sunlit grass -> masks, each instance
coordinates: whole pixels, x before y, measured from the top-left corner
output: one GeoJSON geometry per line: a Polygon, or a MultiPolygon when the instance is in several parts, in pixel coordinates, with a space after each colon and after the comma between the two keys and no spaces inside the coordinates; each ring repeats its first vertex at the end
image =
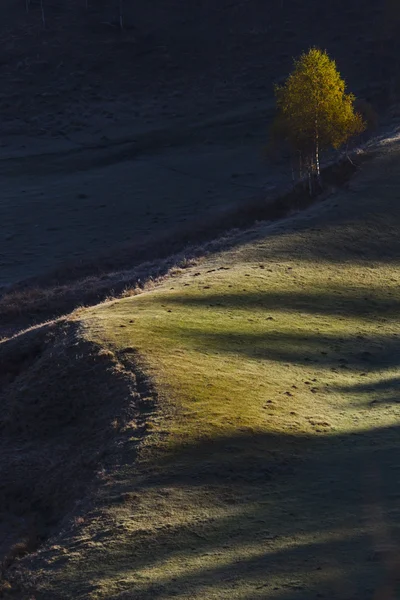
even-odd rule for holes
{"type": "Polygon", "coordinates": [[[399,465],[398,449],[400,332],[398,322],[400,301],[398,243],[399,204],[389,187],[381,194],[381,179],[397,181],[397,171],[390,162],[356,194],[345,194],[326,207],[295,219],[280,231],[278,226],[261,229],[239,241],[237,247],[208,259],[139,296],[111,302],[79,313],[85,336],[115,353],[125,368],[141,369],[152,384],[146,393],[156,395],[154,411],[144,415],[146,436],[135,464],[122,463],[118,474],[109,480],[102,494],[120,498],[113,485],[128,491],[120,501],[111,500],[101,520],[81,532],[82,552],[56,575],[63,588],[81,589],[86,581],[92,586],[86,597],[94,599],[117,598],[245,599],[260,598],[371,597],[379,584],[379,568],[365,557],[398,519],[398,487],[393,474],[399,465]],[[102,526],[112,521],[111,534],[102,544],[102,526]],[[371,507],[376,505],[379,519],[370,520],[371,507]]]}
{"type": "MultiPolygon", "coordinates": [[[[267,276],[257,263],[236,264],[233,269],[219,273],[188,274],[180,280],[169,281],[159,290],[96,309],[95,324],[90,325],[119,349],[134,346],[160,391],[180,408],[169,425],[170,441],[192,441],[200,436],[226,435],[242,428],[252,428],[258,431],[292,431],[308,433],[323,429],[330,432],[368,428],[368,400],[374,386],[395,377],[397,366],[395,357],[398,331],[397,318],[400,296],[397,283],[397,267],[378,270],[380,281],[376,281],[376,270],[358,265],[339,268],[335,265],[318,266],[305,261],[294,261],[289,270],[285,264],[273,265],[267,276]],[[312,424],[316,416],[326,415],[326,425],[312,424]],[[367,398],[368,385],[373,386],[367,398]]],[[[372,418],[374,425],[391,423],[392,416],[375,410],[372,418]]],[[[268,266],[265,256],[261,256],[264,265],[268,266]]]]}

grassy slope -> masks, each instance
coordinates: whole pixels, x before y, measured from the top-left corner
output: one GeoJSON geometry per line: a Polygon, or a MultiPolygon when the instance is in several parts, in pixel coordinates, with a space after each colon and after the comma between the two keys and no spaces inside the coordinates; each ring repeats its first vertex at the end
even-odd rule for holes
{"type": "Polygon", "coordinates": [[[348,190],[285,223],[257,229],[238,238],[237,246],[165,281],[160,287],[139,296],[109,303],[80,313],[87,338],[111,350],[126,367],[136,369],[139,364],[154,385],[148,396],[158,398],[154,411],[145,416],[147,434],[135,465],[122,458],[118,473],[110,474],[101,493],[102,509],[88,516],[80,531],[65,535],[64,559],[58,546],[46,550],[39,565],[47,569],[38,589],[38,598],[296,598],[335,597],[368,598],[388,579],[390,568],[385,550],[397,536],[400,450],[398,377],[399,347],[399,254],[398,151],[396,147],[368,165],[348,190]]]}
{"type": "Polygon", "coordinates": [[[0,598],[7,587],[3,577],[3,569],[15,562],[15,558],[35,551],[49,535],[58,530],[66,515],[76,515],[77,506],[82,513],[92,490],[96,489],[104,465],[111,466],[119,452],[119,447],[125,436],[124,426],[132,420],[139,421],[135,379],[116,362],[110,353],[84,340],[76,323],[62,322],[45,324],[7,340],[0,341],[0,560],[0,598]],[[136,398],[135,402],[126,401],[128,397],[136,398]]]}

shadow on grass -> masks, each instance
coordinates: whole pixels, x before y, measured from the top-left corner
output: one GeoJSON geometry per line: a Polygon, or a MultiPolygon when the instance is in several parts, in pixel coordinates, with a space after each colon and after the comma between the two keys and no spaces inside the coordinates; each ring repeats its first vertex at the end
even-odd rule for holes
{"type": "Polygon", "coordinates": [[[264,434],[243,434],[205,441],[181,448],[172,463],[162,465],[156,476],[147,476],[141,485],[124,488],[141,495],[151,490],[173,503],[176,490],[183,490],[193,502],[190,490],[196,489],[209,517],[199,516],[199,506],[187,505],[187,519],[183,524],[161,527],[150,536],[128,535],[125,544],[132,554],[132,563],[120,570],[121,581],[133,570],[146,569],[148,582],[138,579],[112,598],[169,598],[174,596],[195,598],[218,597],[218,589],[224,599],[230,589],[234,598],[266,598],[278,596],[286,599],[335,598],[364,600],[372,597],[384,600],[397,596],[379,595],[383,584],[392,586],[394,594],[397,569],[400,565],[400,555],[395,548],[396,536],[393,531],[400,516],[399,498],[400,427],[390,427],[361,433],[332,436],[288,436],[264,434]],[[215,517],[209,507],[212,503],[221,516],[215,517]],[[181,561],[180,566],[174,574],[174,561],[181,561]]]}
{"type": "Polygon", "coordinates": [[[358,341],[352,337],[346,338],[333,335],[329,336],[312,332],[303,334],[291,333],[283,333],[274,331],[262,333],[228,333],[222,332],[206,333],[202,330],[178,328],[174,327],[174,331],[178,337],[200,352],[204,349],[208,352],[223,353],[254,359],[259,359],[299,365],[314,364],[321,368],[334,370],[338,369],[374,372],[395,367],[399,364],[400,350],[400,338],[395,335],[369,336],[363,336],[362,341],[358,341]]]}
{"type": "MultiPolygon", "coordinates": [[[[303,209],[326,197],[310,198],[301,183],[270,198],[260,197],[228,207],[196,219],[184,227],[178,225],[149,239],[143,238],[98,257],[78,263],[66,264],[54,272],[22,282],[0,292],[0,315],[6,334],[13,328],[17,330],[37,322],[71,311],[78,306],[98,303],[111,295],[115,297],[128,288],[142,288],[148,282],[167,275],[172,267],[181,266],[206,255],[242,246],[246,240],[246,229],[261,221],[276,221],[303,209]]],[[[306,213],[295,219],[266,231],[268,242],[264,249],[265,237],[262,230],[249,233],[255,242],[252,248],[245,248],[247,260],[272,262],[290,257],[295,261],[305,260],[332,263],[397,263],[400,250],[398,227],[400,220],[400,206],[392,189],[374,183],[375,195],[362,190],[341,198],[339,204],[316,215],[306,213]],[[299,245],[299,235],[304,238],[299,245]],[[379,193],[379,203],[375,196],[379,193]],[[287,231],[283,236],[282,228],[287,231]]],[[[345,160],[336,165],[328,166],[324,172],[324,180],[327,186],[340,186],[346,183],[354,173],[355,167],[345,160]]],[[[389,164],[392,173],[396,174],[398,157],[389,164]]],[[[367,154],[360,161],[369,158],[367,154]]],[[[387,180],[390,188],[390,176],[387,180]]]]}
{"type": "MultiPolygon", "coordinates": [[[[261,221],[276,221],[284,218],[294,211],[300,211],[325,198],[325,193],[310,197],[304,183],[297,183],[293,187],[276,190],[270,197],[263,195],[216,210],[195,219],[185,226],[179,224],[152,236],[150,240],[145,236],[101,255],[82,261],[69,263],[49,273],[26,280],[0,291],[0,315],[2,322],[17,329],[69,312],[78,306],[98,303],[110,295],[117,296],[127,288],[143,287],[145,283],[168,274],[169,269],[223,249],[233,248],[243,242],[237,234],[238,229],[243,231],[261,221]]],[[[353,175],[357,167],[344,158],[324,168],[324,179],[329,193],[331,185],[343,186],[353,175]]]]}
{"type": "Polygon", "coordinates": [[[212,327],[206,325],[202,328],[190,324],[190,313],[184,326],[174,323],[167,331],[168,335],[176,338],[199,350],[203,350],[296,364],[316,363],[319,368],[376,371],[396,367],[400,361],[400,336],[394,331],[387,334],[382,327],[390,327],[396,322],[400,306],[398,298],[391,296],[383,290],[361,290],[336,287],[331,290],[323,290],[315,292],[276,292],[267,290],[262,292],[212,293],[176,297],[172,296],[161,300],[170,306],[196,308],[202,311],[208,308],[215,317],[212,327]],[[295,318],[297,332],[281,331],[282,323],[290,324],[294,321],[285,322],[290,314],[295,318]],[[342,336],[335,328],[324,331],[324,316],[332,318],[343,332],[342,336]],[[226,324],[227,314],[235,320],[226,324]],[[309,318],[323,317],[315,321],[309,318]],[[372,325],[373,331],[367,332],[372,325]]]}
{"type": "MultiPolygon", "coordinates": [[[[289,292],[282,289],[278,292],[268,289],[268,280],[265,280],[265,291],[215,294],[211,293],[203,293],[193,296],[172,297],[168,299],[168,303],[175,303],[179,305],[215,308],[236,309],[252,311],[257,310],[300,311],[307,314],[326,315],[343,315],[348,319],[352,317],[357,317],[375,320],[397,320],[400,310],[400,298],[389,296],[386,290],[380,289],[368,291],[368,288],[352,289],[337,285],[331,289],[323,289],[315,291],[297,291],[289,292]]],[[[295,268],[291,273],[296,274],[295,268]]]]}
{"type": "Polygon", "coordinates": [[[378,404],[400,404],[400,377],[390,377],[382,380],[378,382],[374,382],[366,384],[358,384],[351,386],[342,386],[337,388],[337,390],[342,392],[368,396],[368,398],[365,402],[369,405],[378,404]]]}
{"type": "MultiPolygon", "coordinates": [[[[74,573],[70,581],[71,595],[81,593],[83,584],[101,588],[105,576],[98,567],[104,560],[104,548],[111,546],[112,578],[119,581],[120,593],[106,596],[116,599],[219,598],[267,598],[310,600],[314,598],[353,600],[397,598],[378,591],[388,584],[395,590],[397,573],[400,573],[399,533],[396,529],[400,516],[400,427],[393,426],[354,433],[305,435],[261,433],[247,428],[231,435],[207,438],[177,446],[172,456],[155,451],[155,458],[139,463],[132,472],[132,455],[124,454],[106,491],[108,506],[114,503],[129,515],[128,524],[116,542],[112,527],[99,532],[90,555],[90,572],[74,573]],[[118,561],[113,555],[116,543],[118,548],[118,561]]],[[[261,333],[207,332],[189,328],[170,332],[196,348],[297,364],[318,363],[318,368],[380,371],[395,368],[399,362],[399,339],[395,334],[344,337],[334,334],[327,336],[305,329],[304,334],[281,332],[273,328],[280,324],[265,319],[266,331],[261,333]]],[[[400,379],[387,377],[375,386],[380,394],[393,396],[400,379]]],[[[335,389],[347,393],[369,394],[372,384],[368,383],[335,389]]],[[[274,306],[297,306],[297,298],[273,297],[274,306]]],[[[53,549],[42,550],[42,557],[51,561],[53,549]]],[[[313,302],[309,311],[319,311],[324,302],[313,302]]],[[[238,300],[233,294],[228,300],[233,307],[238,300]]],[[[253,300],[264,305],[264,295],[253,300]]],[[[38,594],[39,600],[47,600],[48,596],[38,594]]],[[[355,307],[356,317],[363,308],[355,307]]]]}
{"type": "MultiPolygon", "coordinates": [[[[142,482],[133,489],[128,481],[125,488],[140,496],[150,492],[173,501],[176,493],[184,493],[188,499],[187,518],[183,524],[163,525],[148,539],[128,536],[127,546],[133,550],[135,569],[148,573],[148,582],[135,581],[115,599],[184,597],[196,598],[219,597],[302,599],[321,598],[351,600],[395,600],[400,594],[400,533],[398,527],[400,515],[400,426],[342,434],[286,435],[244,431],[227,437],[211,438],[178,447],[172,461],[158,460],[143,476],[142,482]],[[199,517],[198,503],[207,515],[199,517]]],[[[397,368],[400,356],[400,338],[395,334],[371,335],[327,336],[314,331],[286,333],[274,330],[280,323],[277,315],[277,322],[266,320],[266,333],[212,332],[191,328],[171,329],[170,333],[199,349],[295,364],[318,363],[318,368],[376,372],[397,368]]],[[[177,304],[203,307],[293,310],[297,309],[320,315],[344,314],[348,317],[396,319],[397,300],[354,297],[350,291],[340,296],[343,305],[338,308],[336,296],[326,293],[312,299],[304,294],[237,294],[180,299],[177,304]]],[[[388,377],[378,382],[335,387],[342,394],[366,395],[388,404],[398,402],[399,377],[388,377]]],[[[127,576],[132,566],[121,569],[121,579],[127,576]]]]}

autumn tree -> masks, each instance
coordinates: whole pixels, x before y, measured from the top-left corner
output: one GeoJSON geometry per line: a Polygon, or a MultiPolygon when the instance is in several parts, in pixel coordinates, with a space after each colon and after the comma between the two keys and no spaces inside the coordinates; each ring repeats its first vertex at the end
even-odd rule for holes
{"type": "Polygon", "coordinates": [[[277,114],[273,127],[273,136],[288,143],[291,150],[298,158],[301,176],[303,171],[307,174],[311,193],[315,179],[320,183],[320,157],[322,152],[332,148],[338,149],[353,136],[360,133],[366,128],[361,115],[354,110],[355,95],[346,92],[346,85],[337,69],[336,64],[327,53],[313,47],[294,62],[294,69],[282,86],[276,86],[277,114]]]}

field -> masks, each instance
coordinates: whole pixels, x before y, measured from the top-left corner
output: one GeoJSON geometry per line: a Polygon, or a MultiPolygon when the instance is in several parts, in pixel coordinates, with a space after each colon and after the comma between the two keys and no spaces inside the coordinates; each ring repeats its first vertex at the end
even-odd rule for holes
{"type": "Polygon", "coordinates": [[[260,194],[291,176],[285,165],[271,165],[263,156],[273,104],[273,84],[282,80],[291,67],[292,58],[313,44],[326,48],[336,60],[351,89],[380,112],[396,98],[397,49],[390,37],[397,19],[388,17],[386,4],[354,0],[344,8],[339,0],[324,7],[314,0],[305,3],[292,0],[270,4],[255,0],[251,4],[221,0],[216,3],[186,2],[185,11],[177,0],[137,3],[130,9],[129,27],[122,33],[107,24],[113,13],[111,0],[86,9],[82,0],[45,2],[47,25],[43,31],[39,7],[33,0],[28,14],[22,5],[8,1],[0,28],[0,39],[4,55],[0,67],[2,81],[0,168],[2,191],[0,202],[0,286],[6,286],[27,278],[44,274],[67,263],[78,264],[99,254],[151,236],[173,225],[196,221],[200,215],[260,194]]]}
{"type": "Polygon", "coordinates": [[[293,0],[205,1],[156,0],[146,3],[44,0],[46,27],[42,25],[39,1],[20,4],[7,0],[1,21],[0,174],[0,597],[15,600],[294,599],[393,600],[400,595],[399,282],[399,36],[400,14],[394,2],[293,0]],[[368,101],[380,117],[378,136],[355,157],[324,173],[325,191],[313,202],[286,203],[288,196],[275,196],[292,178],[286,157],[268,153],[268,128],[274,113],[273,86],[286,76],[296,55],[315,44],[329,51],[356,96],[368,101]],[[278,197],[279,220],[264,211],[278,197]],[[117,27],[119,6],[126,8],[123,32],[117,27]]]}
{"type": "MultiPolygon", "coordinates": [[[[63,436],[75,465],[79,464],[74,438],[81,419],[88,424],[87,406],[99,406],[93,426],[101,425],[105,442],[96,476],[83,501],[74,506],[39,552],[16,562],[10,570],[10,581],[38,599],[223,598],[395,598],[398,588],[399,407],[398,388],[399,329],[397,319],[399,301],[398,234],[400,210],[397,198],[399,148],[393,140],[364,168],[347,189],[284,222],[260,225],[239,235],[230,250],[209,255],[195,265],[175,270],[163,282],[138,295],[79,311],[49,328],[68,328],[61,362],[54,348],[40,366],[49,373],[48,383],[43,383],[46,399],[64,372],[56,406],[80,386],[96,388],[74,400],[74,419],[65,425],[63,436]],[[102,378],[87,361],[92,352],[105,360],[102,378]],[[76,354],[77,365],[65,377],[64,358],[76,354]],[[106,428],[116,404],[113,431],[106,428]]],[[[14,402],[26,402],[18,391],[23,380],[32,403],[37,393],[34,360],[13,382],[14,402]]],[[[4,355],[36,338],[44,333],[35,329],[3,344],[4,355]]],[[[100,432],[84,435],[81,453],[96,439],[100,432]]]]}
{"type": "Polygon", "coordinates": [[[75,264],[92,259],[110,249],[119,249],[139,239],[148,240],[167,229],[192,222],[196,217],[265,193],[268,188],[288,180],[289,170],[282,165],[271,168],[265,157],[266,125],[260,133],[260,122],[268,118],[261,108],[256,111],[221,115],[193,127],[186,123],[157,130],[149,129],[137,132],[138,142],[127,141],[94,148],[69,147],[43,155],[14,158],[2,162],[0,166],[3,185],[0,206],[0,217],[2,224],[0,285],[15,283],[23,279],[48,272],[64,264],[75,264]]]}

